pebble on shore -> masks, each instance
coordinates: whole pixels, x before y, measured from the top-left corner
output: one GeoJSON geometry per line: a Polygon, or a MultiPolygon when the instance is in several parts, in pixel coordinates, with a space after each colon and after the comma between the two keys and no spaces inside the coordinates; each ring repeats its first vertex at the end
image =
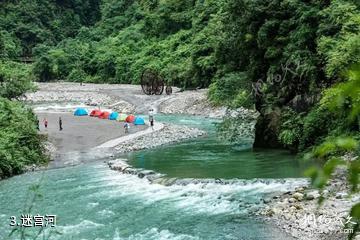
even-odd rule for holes
{"type": "Polygon", "coordinates": [[[114,148],[115,150],[120,153],[148,149],[154,148],[160,146],[167,144],[170,144],[206,135],[206,132],[196,128],[190,128],[190,127],[171,124],[165,124],[164,128],[160,131],[154,131],[154,132],[131,140],[127,142],[122,143],[114,148]]]}
{"type": "Polygon", "coordinates": [[[309,184],[297,188],[293,191],[280,196],[276,196],[263,202],[265,206],[263,209],[256,213],[293,236],[294,238],[302,240],[310,240],[319,239],[328,240],[347,239],[347,233],[344,229],[344,224],[349,216],[349,211],[352,205],[360,201],[360,194],[355,194],[350,197],[347,193],[350,187],[344,182],[345,169],[337,169],[334,177],[322,192],[322,193],[315,189],[311,189],[309,184]],[[326,198],[322,205],[319,205],[319,199],[322,195],[326,198]]]}

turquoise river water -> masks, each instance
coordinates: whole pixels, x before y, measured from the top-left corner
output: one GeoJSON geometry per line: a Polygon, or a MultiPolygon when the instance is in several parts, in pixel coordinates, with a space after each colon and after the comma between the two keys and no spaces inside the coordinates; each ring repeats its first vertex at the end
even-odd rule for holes
{"type": "MultiPolygon", "coordinates": [[[[233,147],[216,139],[213,120],[195,117],[157,116],[157,120],[179,123],[202,128],[209,132],[207,137],[157,149],[128,154],[129,162],[136,167],[151,169],[170,177],[185,178],[234,179],[230,184],[202,183],[195,182],[184,185],[165,186],[157,184],[150,184],[147,180],[131,175],[125,175],[111,170],[103,163],[104,159],[100,159],[76,166],[24,174],[0,182],[0,239],[21,239],[15,236],[7,237],[14,228],[9,226],[11,215],[20,218],[21,214],[44,215],[49,214],[56,215],[56,228],[47,228],[39,235],[47,239],[98,239],[131,239],[173,239],[177,240],[192,239],[249,239],[292,239],[274,227],[270,223],[257,220],[248,214],[249,210],[261,206],[261,199],[275,193],[284,192],[294,188],[305,181],[301,176],[304,166],[284,151],[246,150],[247,145],[233,147]],[[37,198],[34,204],[30,204],[35,193],[28,188],[38,183],[40,187],[37,191],[42,196],[37,198]],[[54,235],[55,230],[59,233],[54,235]]],[[[40,227],[25,229],[30,234],[38,234],[40,227]]],[[[33,239],[28,237],[23,239],[33,239]]]]}

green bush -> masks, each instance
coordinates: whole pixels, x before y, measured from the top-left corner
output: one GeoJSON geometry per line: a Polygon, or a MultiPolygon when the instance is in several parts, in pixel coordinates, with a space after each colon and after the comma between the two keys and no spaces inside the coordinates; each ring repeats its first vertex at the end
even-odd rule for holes
{"type": "Polygon", "coordinates": [[[327,109],[323,107],[319,106],[315,106],[304,118],[303,123],[303,128],[301,134],[299,146],[300,150],[305,150],[310,147],[321,143],[327,135],[331,133],[335,128],[339,127],[338,123],[341,123],[341,119],[337,119],[336,116],[327,109]]]}
{"type": "Polygon", "coordinates": [[[68,77],[70,81],[77,82],[85,82],[87,78],[87,75],[84,70],[80,69],[73,69],[69,75],[68,77]]]}
{"type": "MultiPolygon", "coordinates": [[[[306,174],[310,177],[314,186],[323,189],[328,181],[333,177],[333,173],[338,165],[342,165],[346,167],[347,178],[348,182],[351,186],[351,193],[355,193],[359,190],[358,186],[360,177],[360,158],[358,158],[360,151],[360,132],[359,120],[360,114],[359,100],[360,84],[360,63],[352,68],[347,75],[347,81],[337,85],[327,90],[320,102],[322,106],[334,116],[345,116],[342,118],[336,118],[343,121],[337,126],[332,126],[333,130],[342,127],[341,131],[336,133],[330,132],[322,142],[313,148],[311,152],[307,154],[307,158],[314,159],[320,161],[322,167],[313,167],[308,170],[306,174]],[[356,155],[356,158],[344,160],[344,154],[356,155]]],[[[350,211],[352,218],[358,222],[360,219],[360,203],[353,205],[350,211]]],[[[357,224],[353,226],[347,226],[353,228],[353,233],[349,234],[349,239],[355,237],[359,229],[357,224]]]]}
{"type": "Polygon", "coordinates": [[[281,143],[285,146],[293,149],[297,149],[302,134],[303,122],[303,118],[301,114],[299,114],[289,108],[284,110],[282,114],[280,128],[278,138],[280,142],[281,143]]]}
{"type": "Polygon", "coordinates": [[[37,121],[35,116],[30,109],[26,108],[23,104],[15,101],[11,101],[4,98],[0,98],[0,178],[8,177],[17,174],[22,173],[26,165],[35,164],[41,164],[46,162],[47,160],[43,153],[44,150],[41,138],[38,134],[36,128],[37,121]]]}
{"type": "Polygon", "coordinates": [[[251,90],[251,83],[250,83],[246,73],[230,73],[221,78],[217,79],[210,87],[209,92],[209,98],[213,103],[218,104],[224,104],[231,106],[235,108],[241,106],[250,108],[253,104],[251,90]]]}
{"type": "Polygon", "coordinates": [[[22,96],[26,91],[34,90],[34,86],[32,83],[31,66],[8,61],[0,61],[0,97],[11,99],[18,98],[22,96]]]}

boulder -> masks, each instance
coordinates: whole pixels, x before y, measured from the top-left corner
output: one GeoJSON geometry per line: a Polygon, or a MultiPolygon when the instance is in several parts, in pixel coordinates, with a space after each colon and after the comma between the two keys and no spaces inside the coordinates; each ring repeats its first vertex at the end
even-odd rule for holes
{"type": "Polygon", "coordinates": [[[263,199],[263,202],[266,204],[270,203],[271,201],[272,200],[268,198],[264,198],[266,199],[263,199]]]}
{"type": "Polygon", "coordinates": [[[297,192],[293,194],[293,198],[294,198],[299,201],[303,200],[304,196],[304,194],[297,192]]]}
{"type": "Polygon", "coordinates": [[[343,199],[348,197],[348,194],[345,192],[340,192],[336,194],[336,198],[339,199],[343,199]]]}
{"type": "Polygon", "coordinates": [[[291,206],[290,208],[290,212],[295,212],[297,210],[295,206],[291,206]]]}
{"type": "Polygon", "coordinates": [[[294,189],[296,190],[294,191],[299,192],[303,192],[305,190],[304,187],[298,187],[294,189]]]}
{"type": "Polygon", "coordinates": [[[297,204],[293,206],[298,210],[304,209],[303,208],[300,204],[297,204]]]}
{"type": "Polygon", "coordinates": [[[293,203],[297,201],[296,200],[295,198],[289,198],[288,201],[289,203],[293,203]]]}
{"type": "Polygon", "coordinates": [[[306,200],[313,200],[319,198],[320,196],[319,192],[316,190],[306,193],[306,200]]]}

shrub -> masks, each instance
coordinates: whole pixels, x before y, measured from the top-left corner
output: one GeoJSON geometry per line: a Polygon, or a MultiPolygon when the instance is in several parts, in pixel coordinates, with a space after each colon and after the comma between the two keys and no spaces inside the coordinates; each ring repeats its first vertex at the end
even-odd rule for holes
{"type": "Polygon", "coordinates": [[[292,110],[288,108],[289,109],[286,109],[282,112],[281,123],[280,125],[278,138],[280,142],[281,143],[285,146],[293,149],[297,149],[302,134],[303,122],[303,118],[301,114],[299,114],[292,110]]]}
{"type": "Polygon", "coordinates": [[[36,128],[37,121],[35,116],[30,109],[27,108],[19,102],[11,101],[0,97],[0,177],[2,178],[22,173],[26,165],[46,163],[47,159],[43,154],[44,149],[41,138],[38,134],[36,128]]]}
{"type": "Polygon", "coordinates": [[[247,107],[251,107],[253,103],[252,99],[251,90],[251,84],[246,73],[242,72],[237,73],[231,73],[227,74],[222,77],[217,79],[215,82],[210,85],[209,94],[209,98],[213,103],[218,104],[226,104],[235,108],[240,106],[247,107]]]}

